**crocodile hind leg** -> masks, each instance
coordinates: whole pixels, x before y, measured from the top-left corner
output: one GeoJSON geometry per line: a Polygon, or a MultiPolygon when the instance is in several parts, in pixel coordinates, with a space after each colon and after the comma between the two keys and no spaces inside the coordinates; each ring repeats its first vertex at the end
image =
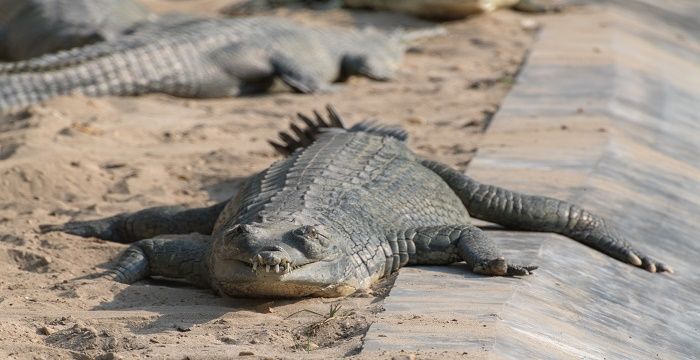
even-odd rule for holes
{"type": "Polygon", "coordinates": [[[242,93],[249,93],[253,90],[267,90],[273,83],[276,76],[294,90],[301,93],[312,93],[330,86],[324,81],[324,77],[317,68],[279,52],[272,53],[267,49],[259,45],[244,42],[221,48],[208,54],[208,59],[214,64],[216,69],[224,70],[224,74],[212,76],[211,82],[217,82],[218,78],[233,78],[241,80],[242,93]]]}
{"type": "Polygon", "coordinates": [[[178,234],[197,233],[210,235],[217,219],[227,202],[225,201],[208,207],[188,209],[182,206],[165,206],[148,208],[134,213],[124,213],[102,219],[83,221],[73,221],[60,225],[40,225],[40,231],[43,233],[55,231],[59,231],[84,237],[95,237],[106,240],[122,243],[131,243],[138,240],[149,238],[164,234],[178,234]]]}
{"type": "Polygon", "coordinates": [[[672,272],[671,267],[639,252],[613,227],[602,218],[574,204],[547,197],[522,194],[494,186],[482,184],[438,162],[423,159],[422,164],[436,173],[454,190],[473,217],[500,224],[509,228],[522,230],[555,232],[580,242],[614,258],[652,272],[672,272]]]}
{"type": "Polygon", "coordinates": [[[118,282],[129,284],[150,276],[158,276],[173,279],[180,279],[197,286],[208,287],[208,274],[205,257],[210,241],[210,236],[192,233],[187,235],[171,235],[141,240],[134,243],[124,251],[113,268],[101,275],[118,282]]]}
{"type": "Polygon", "coordinates": [[[421,227],[398,232],[389,237],[388,242],[390,249],[384,249],[387,253],[392,255],[387,257],[386,274],[394,271],[406,264],[446,264],[463,260],[474,273],[497,276],[529,275],[537,266],[523,266],[508,263],[492,240],[480,229],[472,225],[445,225],[437,226],[421,227]]]}

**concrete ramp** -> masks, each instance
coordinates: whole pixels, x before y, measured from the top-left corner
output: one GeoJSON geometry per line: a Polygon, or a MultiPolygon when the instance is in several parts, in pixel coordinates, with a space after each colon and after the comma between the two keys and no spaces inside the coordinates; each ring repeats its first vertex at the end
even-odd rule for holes
{"type": "Polygon", "coordinates": [[[541,265],[536,275],[522,279],[488,278],[470,275],[463,266],[403,268],[380,316],[367,334],[363,354],[368,357],[415,353],[421,358],[614,359],[695,359],[700,357],[700,113],[700,3],[692,1],[635,1],[629,0],[577,10],[548,20],[515,86],[492,123],[467,173],[478,180],[524,192],[554,196],[580,204],[614,222],[640,250],[674,267],[675,275],[652,274],[624,264],[559,235],[503,231],[490,231],[512,260],[541,265]]]}

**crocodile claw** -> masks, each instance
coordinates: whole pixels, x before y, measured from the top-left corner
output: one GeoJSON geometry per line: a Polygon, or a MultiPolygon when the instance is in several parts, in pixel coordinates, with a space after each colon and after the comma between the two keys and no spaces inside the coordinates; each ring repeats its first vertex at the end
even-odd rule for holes
{"type": "Polygon", "coordinates": [[[641,259],[641,264],[638,266],[648,271],[654,273],[659,272],[664,272],[673,273],[673,269],[669,266],[663,263],[659,262],[652,258],[644,255],[641,259]]]}
{"type": "Polygon", "coordinates": [[[478,264],[473,268],[473,272],[480,274],[494,276],[523,276],[532,274],[532,271],[538,268],[538,266],[532,265],[523,266],[519,265],[508,264],[504,257],[498,257],[498,258],[483,262],[478,264]]]}
{"type": "Polygon", "coordinates": [[[534,265],[520,266],[522,265],[508,265],[508,269],[506,275],[509,276],[521,276],[530,275],[532,274],[534,270],[538,268],[538,266],[534,265]]]}
{"type": "Polygon", "coordinates": [[[671,274],[673,273],[673,269],[669,266],[663,263],[659,262],[652,258],[646,255],[640,254],[636,251],[632,249],[626,249],[627,253],[627,263],[653,273],[667,272],[671,274]]]}

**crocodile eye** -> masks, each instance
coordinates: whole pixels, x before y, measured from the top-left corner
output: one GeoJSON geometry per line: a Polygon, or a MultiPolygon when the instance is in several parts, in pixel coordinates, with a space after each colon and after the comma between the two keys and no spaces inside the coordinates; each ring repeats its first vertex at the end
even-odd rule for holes
{"type": "Polygon", "coordinates": [[[320,259],[332,252],[335,251],[334,242],[321,232],[314,226],[307,225],[294,229],[291,233],[296,240],[294,246],[301,250],[305,256],[309,258],[320,259]]]}
{"type": "Polygon", "coordinates": [[[318,237],[318,232],[315,227],[308,225],[300,227],[294,230],[294,235],[305,238],[306,239],[314,239],[318,237]]]}

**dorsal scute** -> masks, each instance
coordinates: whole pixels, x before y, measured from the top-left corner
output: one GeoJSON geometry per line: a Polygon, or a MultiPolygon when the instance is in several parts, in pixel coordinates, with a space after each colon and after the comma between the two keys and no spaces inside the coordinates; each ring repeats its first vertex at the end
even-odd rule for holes
{"type": "Polygon", "coordinates": [[[298,124],[292,123],[289,130],[278,132],[280,142],[269,140],[268,141],[275,149],[279,153],[286,156],[291,154],[298,149],[304,148],[310,145],[318,138],[319,134],[326,132],[342,131],[353,132],[363,132],[379,136],[392,137],[404,142],[408,138],[408,134],[403,128],[382,125],[374,120],[366,120],[347,128],[342,118],[337,112],[333,106],[327,104],[326,109],[328,114],[325,119],[318,111],[313,111],[313,117],[298,113],[297,117],[302,124],[298,124]]]}
{"type": "Polygon", "coordinates": [[[408,135],[407,131],[400,127],[396,126],[388,126],[380,124],[377,120],[366,120],[352,126],[348,131],[353,132],[365,132],[376,135],[396,138],[397,140],[404,141],[408,140],[408,135]]]}

